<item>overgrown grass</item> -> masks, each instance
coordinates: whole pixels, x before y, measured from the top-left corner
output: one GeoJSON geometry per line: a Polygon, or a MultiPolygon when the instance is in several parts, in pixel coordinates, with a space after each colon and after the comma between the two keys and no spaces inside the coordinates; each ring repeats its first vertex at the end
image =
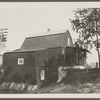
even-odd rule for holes
{"type": "Polygon", "coordinates": [[[46,93],[44,94],[51,93],[100,93],[100,69],[96,70],[98,69],[94,70],[90,71],[90,69],[87,74],[87,71],[84,71],[80,73],[80,70],[79,72],[71,71],[67,75],[60,83],[53,83],[47,86],[42,87],[42,88],[35,91],[30,91],[22,90],[24,91],[12,90],[0,90],[0,93],[7,94],[5,93],[11,94],[15,93],[16,94],[20,93],[21,95],[21,93],[25,94],[23,93],[35,94],[46,93]]]}

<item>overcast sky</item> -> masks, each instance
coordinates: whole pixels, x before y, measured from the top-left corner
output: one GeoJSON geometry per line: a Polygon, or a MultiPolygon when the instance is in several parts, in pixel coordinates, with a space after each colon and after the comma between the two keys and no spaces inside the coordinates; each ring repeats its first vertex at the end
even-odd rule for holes
{"type": "Polygon", "coordinates": [[[73,15],[72,11],[75,10],[66,3],[12,3],[8,3],[3,5],[1,3],[0,8],[0,27],[3,28],[8,28],[8,34],[7,49],[10,50],[20,48],[21,45],[25,37],[31,34],[38,34],[43,32],[47,32],[47,28],[50,28],[52,32],[53,31],[66,29],[70,29],[70,27],[71,25],[69,20],[73,15]]]}
{"type": "Polygon", "coordinates": [[[47,32],[48,27],[49,28],[53,31],[66,29],[67,30],[68,28],[72,36],[72,38],[76,38],[77,36],[78,35],[74,33],[71,28],[71,24],[69,20],[73,18],[73,11],[77,9],[78,8],[83,8],[96,7],[100,7],[100,3],[96,2],[94,3],[86,2],[88,3],[68,2],[47,2],[40,2],[34,3],[36,2],[26,3],[12,3],[8,2],[10,3],[0,3],[0,28],[8,28],[8,35],[7,46],[7,50],[12,50],[20,48],[20,47],[23,42],[25,38],[26,37],[32,34],[35,35],[42,35],[39,33],[47,32]]]}

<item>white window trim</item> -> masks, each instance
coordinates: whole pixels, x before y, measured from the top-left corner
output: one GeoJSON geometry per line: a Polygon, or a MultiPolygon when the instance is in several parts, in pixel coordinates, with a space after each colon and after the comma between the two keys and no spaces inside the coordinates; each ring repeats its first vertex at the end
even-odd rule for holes
{"type": "Polygon", "coordinates": [[[41,80],[45,80],[45,70],[41,70],[40,74],[41,80]]]}
{"type": "Polygon", "coordinates": [[[18,65],[24,65],[24,58],[18,58],[18,65]]]}

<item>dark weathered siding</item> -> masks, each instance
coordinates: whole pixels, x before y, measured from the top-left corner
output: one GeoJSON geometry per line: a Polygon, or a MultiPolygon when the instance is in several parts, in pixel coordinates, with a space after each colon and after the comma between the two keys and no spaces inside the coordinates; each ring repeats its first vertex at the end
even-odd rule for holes
{"type": "Polygon", "coordinates": [[[5,69],[4,81],[23,83],[36,84],[38,85],[38,87],[42,86],[44,84],[49,84],[58,80],[58,68],[61,66],[73,66],[79,64],[81,65],[84,64],[84,57],[80,57],[80,55],[82,51],[75,48],[70,48],[72,47],[63,48],[60,47],[56,48],[52,48],[41,50],[40,50],[33,52],[13,52],[4,54],[4,71],[5,69]],[[18,65],[18,58],[24,58],[24,65],[18,65]],[[45,79],[43,80],[41,80],[41,70],[44,70],[45,72],[45,79]],[[76,53],[79,53],[79,58],[76,57],[76,53]],[[78,59],[78,63],[76,63],[76,59],[78,59]]]}
{"type": "Polygon", "coordinates": [[[80,48],[66,48],[65,51],[65,65],[68,66],[73,66],[77,65],[86,66],[86,51],[85,51],[80,48]]]}
{"type": "Polygon", "coordinates": [[[36,69],[35,62],[34,53],[30,52],[32,53],[27,52],[29,53],[8,53],[4,54],[4,59],[3,64],[4,62],[4,68],[5,72],[4,73],[4,81],[16,82],[20,83],[18,82],[24,83],[22,82],[32,84],[36,84],[36,69]],[[22,65],[18,65],[18,58],[24,58],[24,64],[22,65]]]}
{"type": "Polygon", "coordinates": [[[42,85],[42,83],[47,83],[45,84],[49,83],[47,84],[54,82],[56,82],[58,78],[58,68],[61,64],[60,61],[61,61],[60,57],[62,54],[61,55],[62,49],[63,48],[51,48],[53,49],[48,49],[35,52],[36,56],[36,61],[37,75],[37,80],[39,85],[42,85]],[[43,81],[41,81],[40,76],[40,70],[43,69],[45,70],[45,80],[43,81]]]}
{"type": "Polygon", "coordinates": [[[73,48],[66,48],[65,51],[65,65],[68,66],[74,66],[75,64],[75,49],[73,48]]]}

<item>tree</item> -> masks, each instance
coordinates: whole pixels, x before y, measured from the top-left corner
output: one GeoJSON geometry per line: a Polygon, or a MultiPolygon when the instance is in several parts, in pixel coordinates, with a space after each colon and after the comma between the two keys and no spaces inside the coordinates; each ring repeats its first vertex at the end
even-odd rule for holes
{"type": "Polygon", "coordinates": [[[84,48],[92,48],[94,44],[96,48],[98,53],[98,57],[99,61],[98,60],[99,64],[99,68],[100,66],[100,58],[99,53],[98,40],[98,36],[100,36],[100,8],[85,8],[83,9],[78,9],[74,11],[74,19],[72,19],[70,20],[72,24],[72,28],[74,32],[75,30],[79,35],[79,39],[78,37],[77,42],[79,45],[80,46],[84,48]],[[96,42],[94,42],[94,38],[96,38],[96,42]]]}

